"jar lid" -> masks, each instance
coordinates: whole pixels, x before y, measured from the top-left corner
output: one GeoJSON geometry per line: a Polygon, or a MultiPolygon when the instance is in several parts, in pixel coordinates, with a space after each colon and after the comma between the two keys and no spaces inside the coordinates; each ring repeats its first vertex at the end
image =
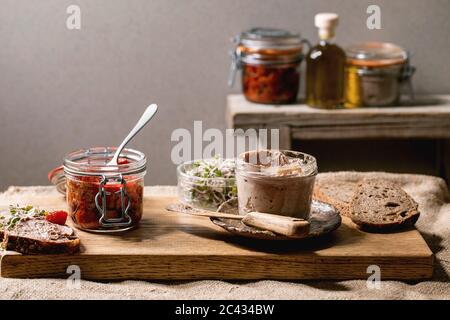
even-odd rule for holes
{"type": "Polygon", "coordinates": [[[295,34],[285,30],[264,28],[254,28],[240,34],[237,38],[237,43],[236,54],[244,63],[251,64],[272,64],[300,62],[303,56],[302,53],[303,41],[299,34],[295,34]]]}
{"type": "Polygon", "coordinates": [[[115,147],[93,147],[95,148],[84,149],[80,149],[69,153],[65,156],[63,165],[65,173],[84,176],[107,176],[137,174],[146,171],[146,157],[141,151],[124,148],[119,156],[118,165],[107,165],[114,155],[117,148],[115,147]]]}
{"type": "Polygon", "coordinates": [[[301,49],[302,45],[302,41],[300,35],[295,33],[280,29],[264,28],[253,28],[240,34],[239,38],[242,45],[248,48],[255,49],[290,49],[294,48],[301,49]]]}
{"type": "Polygon", "coordinates": [[[391,43],[383,42],[367,42],[363,43],[357,44],[351,46],[346,49],[347,61],[350,64],[359,66],[374,67],[380,67],[401,64],[407,60],[408,56],[407,52],[401,47],[391,43]]]}
{"type": "Polygon", "coordinates": [[[82,149],[68,153],[64,159],[64,165],[53,169],[48,174],[48,178],[51,183],[56,186],[57,191],[63,194],[66,192],[66,173],[85,176],[99,176],[103,175],[108,176],[120,174],[127,175],[141,173],[146,170],[146,156],[141,152],[136,150],[124,148],[120,156],[118,166],[106,166],[106,163],[113,157],[116,147],[95,147],[97,148],[82,149]]]}

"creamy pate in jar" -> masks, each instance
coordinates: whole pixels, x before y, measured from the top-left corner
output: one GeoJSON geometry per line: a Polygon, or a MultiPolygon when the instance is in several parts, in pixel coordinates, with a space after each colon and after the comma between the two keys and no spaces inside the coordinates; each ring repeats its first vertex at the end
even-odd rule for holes
{"type": "Polygon", "coordinates": [[[317,163],[315,158],[311,155],[300,152],[284,150],[256,150],[242,153],[237,159],[236,178],[238,192],[239,212],[242,215],[254,211],[295,217],[304,219],[308,219],[310,211],[314,184],[317,173],[317,163]]]}

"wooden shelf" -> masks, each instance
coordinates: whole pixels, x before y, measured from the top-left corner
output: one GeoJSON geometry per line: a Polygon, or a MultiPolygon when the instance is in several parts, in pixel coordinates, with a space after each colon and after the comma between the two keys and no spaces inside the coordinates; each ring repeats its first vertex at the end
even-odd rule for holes
{"type": "Polygon", "coordinates": [[[343,139],[366,138],[421,138],[444,139],[450,138],[450,95],[432,95],[418,97],[413,104],[390,107],[326,110],[312,108],[304,104],[281,105],[277,106],[251,103],[240,94],[228,95],[227,104],[227,124],[229,128],[281,128],[285,139],[343,139]]]}

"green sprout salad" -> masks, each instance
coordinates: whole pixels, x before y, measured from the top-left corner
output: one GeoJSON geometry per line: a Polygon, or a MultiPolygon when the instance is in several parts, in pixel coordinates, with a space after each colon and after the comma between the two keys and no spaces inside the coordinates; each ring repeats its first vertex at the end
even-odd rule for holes
{"type": "Polygon", "coordinates": [[[207,159],[197,160],[182,166],[181,172],[185,174],[179,177],[179,186],[182,200],[194,206],[210,209],[216,209],[224,202],[237,197],[237,190],[235,180],[235,159],[223,159],[219,157],[216,157],[207,159]]]}

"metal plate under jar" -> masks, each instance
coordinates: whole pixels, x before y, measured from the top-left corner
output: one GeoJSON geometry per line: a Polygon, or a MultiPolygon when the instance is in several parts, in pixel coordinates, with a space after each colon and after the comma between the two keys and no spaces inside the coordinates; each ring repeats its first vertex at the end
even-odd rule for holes
{"type": "MultiPolygon", "coordinates": [[[[305,237],[300,239],[294,239],[283,236],[270,231],[247,226],[240,220],[236,220],[223,218],[211,218],[211,221],[216,225],[221,227],[231,233],[243,237],[264,240],[280,240],[301,241],[307,239],[319,237],[332,232],[338,228],[341,224],[341,218],[338,210],[331,205],[314,199],[311,204],[311,211],[309,221],[311,225],[309,234],[305,237]]],[[[238,214],[238,208],[237,199],[234,199],[234,201],[230,201],[223,204],[217,211],[221,212],[234,214],[238,214]]]]}

